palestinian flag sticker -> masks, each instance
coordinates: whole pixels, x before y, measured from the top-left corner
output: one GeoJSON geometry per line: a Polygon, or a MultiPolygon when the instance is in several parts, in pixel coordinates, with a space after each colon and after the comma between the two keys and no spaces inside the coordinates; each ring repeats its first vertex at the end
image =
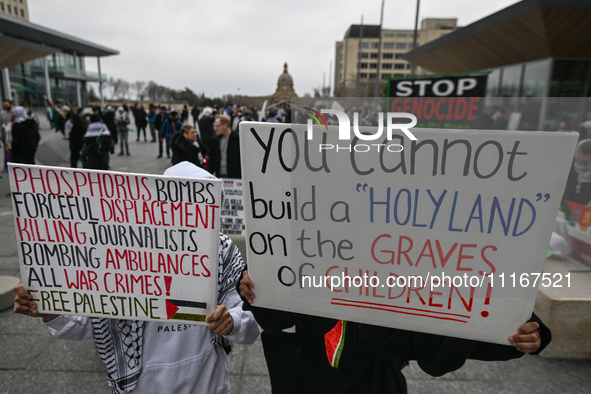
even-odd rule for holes
{"type": "Polygon", "coordinates": [[[333,368],[338,369],[339,362],[342,352],[344,346],[346,325],[346,321],[339,320],[335,327],[325,334],[325,345],[327,356],[329,362],[333,368]]]}
{"type": "Polygon", "coordinates": [[[200,314],[196,314],[196,309],[206,309],[206,303],[202,302],[198,302],[182,300],[178,300],[166,299],[166,314],[168,320],[172,319],[179,320],[191,321],[200,322],[205,322],[206,318],[206,315],[200,314]]]}

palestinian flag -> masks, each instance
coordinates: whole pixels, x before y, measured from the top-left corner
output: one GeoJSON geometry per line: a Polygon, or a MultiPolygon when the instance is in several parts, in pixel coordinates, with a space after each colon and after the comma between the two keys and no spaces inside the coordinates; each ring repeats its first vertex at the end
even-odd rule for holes
{"type": "Polygon", "coordinates": [[[338,369],[339,362],[342,352],[344,346],[346,325],[346,321],[339,320],[335,327],[325,334],[325,344],[327,355],[328,360],[332,367],[338,369]]]}
{"type": "Polygon", "coordinates": [[[200,314],[196,313],[196,309],[205,310],[206,308],[206,303],[202,302],[198,302],[182,300],[178,300],[166,299],[166,309],[167,319],[184,320],[188,321],[205,322],[206,318],[206,314],[200,314]]]}

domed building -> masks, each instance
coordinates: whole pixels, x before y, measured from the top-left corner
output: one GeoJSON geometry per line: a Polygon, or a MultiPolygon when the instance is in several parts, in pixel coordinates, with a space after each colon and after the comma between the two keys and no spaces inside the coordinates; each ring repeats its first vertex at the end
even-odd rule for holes
{"type": "Polygon", "coordinates": [[[273,106],[285,107],[290,105],[292,98],[298,97],[293,88],[293,80],[291,76],[288,72],[288,66],[285,62],[283,73],[279,77],[276,92],[269,97],[268,105],[273,106]]]}

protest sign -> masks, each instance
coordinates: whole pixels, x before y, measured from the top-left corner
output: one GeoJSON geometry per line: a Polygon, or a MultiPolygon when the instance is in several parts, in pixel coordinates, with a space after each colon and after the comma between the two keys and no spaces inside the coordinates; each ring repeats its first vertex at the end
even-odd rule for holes
{"type": "Polygon", "coordinates": [[[40,313],[66,314],[125,319],[150,320],[202,324],[217,306],[217,292],[219,217],[221,193],[221,180],[161,176],[14,164],[9,164],[9,172],[18,251],[23,286],[33,295],[40,313]]]}
{"type": "Polygon", "coordinates": [[[541,273],[552,230],[574,152],[577,134],[571,133],[457,131],[412,129],[418,141],[411,141],[401,133],[380,141],[338,140],[338,132],[330,127],[328,133],[315,128],[311,139],[306,138],[306,125],[249,123],[240,126],[241,152],[245,200],[247,257],[256,295],[253,305],[276,309],[378,325],[507,344],[507,337],[530,317],[539,284],[568,286],[567,278],[548,278],[541,273]]]}
{"type": "Polygon", "coordinates": [[[417,117],[417,127],[467,129],[479,127],[484,106],[484,98],[486,91],[487,75],[463,75],[459,76],[425,77],[405,79],[393,79],[389,81],[389,108],[391,112],[410,112],[417,117]]]}
{"type": "Polygon", "coordinates": [[[245,229],[244,220],[243,195],[242,181],[239,179],[223,179],[223,188],[226,197],[221,212],[221,232],[228,235],[242,235],[245,229]]]}

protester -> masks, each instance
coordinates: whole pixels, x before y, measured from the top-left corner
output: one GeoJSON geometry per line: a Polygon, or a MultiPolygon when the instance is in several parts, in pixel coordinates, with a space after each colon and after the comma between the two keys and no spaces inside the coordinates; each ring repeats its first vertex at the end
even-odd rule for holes
{"type": "Polygon", "coordinates": [[[129,131],[127,127],[130,122],[125,111],[123,107],[119,107],[116,112],[115,117],[115,121],[118,134],[118,138],[120,143],[120,151],[119,156],[123,156],[125,152],[128,156],[130,155],[128,139],[129,131]]]}
{"type": "Polygon", "coordinates": [[[54,107],[53,117],[54,121],[54,126],[57,133],[58,131],[64,135],[65,135],[65,125],[66,121],[67,113],[71,111],[70,107],[66,105],[62,105],[62,101],[57,101],[54,107]]]}
{"type": "Polygon", "coordinates": [[[80,157],[80,152],[82,148],[83,144],[83,139],[86,132],[88,126],[84,119],[80,115],[74,114],[71,117],[72,127],[70,131],[69,137],[70,157],[70,166],[73,168],[77,168],[80,157]]]}
{"type": "Polygon", "coordinates": [[[4,100],[3,102],[3,106],[2,111],[0,115],[0,120],[1,126],[6,126],[12,122],[12,101],[10,100],[4,100]]]}
{"type": "Polygon", "coordinates": [[[507,130],[508,124],[508,120],[503,109],[501,108],[497,108],[493,116],[493,122],[494,120],[493,128],[496,130],[507,130]]]}
{"type": "Polygon", "coordinates": [[[214,129],[215,118],[212,114],[212,108],[206,106],[203,110],[203,115],[198,121],[199,126],[200,136],[206,148],[211,152],[211,146],[216,135],[214,129]]]}
{"type": "Polygon", "coordinates": [[[81,156],[84,168],[101,170],[106,169],[107,165],[106,157],[109,153],[111,148],[111,135],[105,124],[100,121],[100,117],[96,114],[92,114],[90,117],[90,123],[84,136],[83,141],[83,145],[81,151],[81,156]]]}
{"type": "Polygon", "coordinates": [[[241,179],[240,149],[239,138],[238,134],[231,131],[231,121],[229,117],[225,115],[216,115],[214,124],[216,136],[212,144],[210,151],[209,171],[221,178],[230,178],[241,179]]]}
{"type": "Polygon", "coordinates": [[[264,331],[262,336],[265,355],[274,392],[286,394],[315,393],[387,393],[406,394],[406,382],[401,370],[411,360],[416,360],[423,371],[433,376],[440,376],[460,368],[468,358],[486,361],[505,360],[521,357],[524,353],[539,354],[551,340],[551,332],[533,313],[530,321],[517,329],[517,333],[509,337],[512,346],[495,344],[351,322],[347,322],[342,337],[342,349],[335,367],[328,361],[327,352],[329,344],[325,342],[325,334],[344,323],[338,320],[257,307],[250,305],[255,298],[254,285],[246,270],[238,288],[244,302],[244,309],[252,311],[258,323],[264,331]],[[296,333],[286,333],[281,330],[296,326],[296,333]]]}
{"type": "Polygon", "coordinates": [[[183,105],[183,108],[181,112],[181,116],[180,119],[183,124],[188,121],[189,115],[189,113],[187,105],[183,105]]]}
{"type": "Polygon", "coordinates": [[[155,143],[157,137],[156,133],[155,122],[157,115],[157,114],[156,110],[153,104],[149,104],[149,111],[147,119],[147,123],[149,127],[150,131],[151,139],[150,143],[155,143]]]}
{"type": "Polygon", "coordinates": [[[163,144],[164,138],[160,137],[161,128],[164,123],[168,118],[167,107],[165,106],[161,106],[160,111],[156,117],[154,122],[156,131],[158,134],[158,144],[159,154],[157,158],[161,158],[163,153],[163,144]]]}
{"type": "Polygon", "coordinates": [[[21,106],[13,107],[13,122],[12,126],[11,161],[15,163],[28,164],[35,164],[35,154],[39,143],[40,137],[37,124],[34,119],[28,116],[25,108],[21,106]]]}
{"type": "Polygon", "coordinates": [[[144,137],[144,141],[147,142],[146,130],[147,124],[147,116],[143,106],[139,104],[135,108],[134,116],[137,132],[137,137],[136,142],[139,142],[141,136],[142,130],[144,137]]]}
{"type": "Polygon", "coordinates": [[[591,139],[584,139],[578,143],[573,164],[574,173],[576,181],[574,185],[574,190],[570,193],[569,200],[578,204],[586,206],[591,208],[591,139]]]}
{"type": "MultiPolygon", "coordinates": [[[[166,152],[167,158],[170,158],[170,144],[172,136],[178,131],[180,131],[183,125],[179,119],[178,121],[178,113],[175,111],[171,111],[168,118],[164,123],[161,128],[159,136],[160,140],[164,139],[166,144],[166,152]]],[[[158,159],[162,157],[162,152],[159,153],[158,159]]]]}
{"type": "Polygon", "coordinates": [[[196,104],[192,107],[191,113],[193,120],[193,127],[196,128],[197,128],[197,123],[199,119],[200,111],[196,104]]]}
{"type": "MultiPolygon", "coordinates": [[[[107,368],[107,379],[114,393],[124,393],[225,394],[229,392],[228,359],[233,344],[253,344],[259,333],[259,328],[251,313],[242,309],[242,302],[235,288],[245,264],[238,249],[227,236],[219,234],[218,272],[218,307],[206,320],[207,326],[173,324],[155,321],[120,320],[64,315],[39,314],[37,305],[20,284],[15,289],[16,295],[13,312],[40,318],[53,336],[62,339],[80,340],[94,338],[99,353],[107,368]]],[[[164,175],[202,178],[212,178],[211,174],[190,163],[183,162],[167,170],[164,175]]]]}
{"type": "Polygon", "coordinates": [[[237,105],[233,105],[235,106],[232,106],[232,111],[230,116],[231,118],[231,128],[232,132],[234,132],[238,133],[238,125],[239,125],[242,114],[240,113],[238,108],[237,105]]]}
{"type": "Polygon", "coordinates": [[[172,163],[175,164],[185,161],[190,162],[200,167],[207,167],[207,152],[202,143],[194,127],[190,125],[183,125],[181,130],[173,135],[171,141],[172,159],[172,163]]]}
{"type": "Polygon", "coordinates": [[[267,117],[266,122],[273,123],[280,123],[280,121],[278,119],[278,115],[274,110],[270,110],[267,117]]]}

